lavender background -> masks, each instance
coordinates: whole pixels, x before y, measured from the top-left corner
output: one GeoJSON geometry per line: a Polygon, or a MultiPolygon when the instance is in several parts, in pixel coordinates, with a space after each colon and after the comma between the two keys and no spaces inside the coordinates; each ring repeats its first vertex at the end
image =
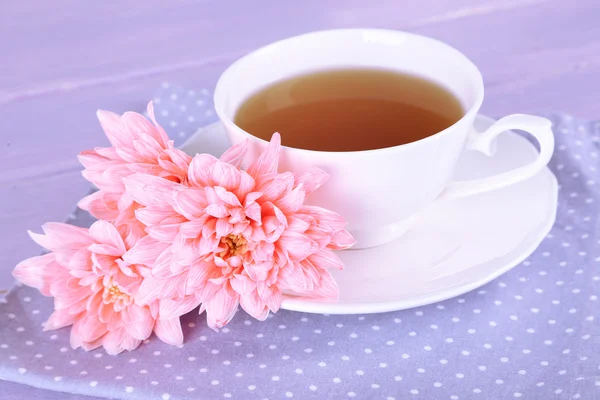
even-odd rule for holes
{"type": "MultiPolygon", "coordinates": [[[[594,0],[457,0],[428,0],[425,6],[417,1],[373,0],[277,2],[272,0],[257,2],[201,0],[148,1],[134,4],[116,1],[86,2],[67,0],[23,2],[7,0],[0,3],[0,239],[0,292],[13,283],[9,272],[19,260],[37,254],[39,248],[26,237],[26,229],[37,230],[44,221],[62,221],[90,186],[81,177],[75,155],[84,148],[107,144],[93,113],[99,107],[119,112],[142,109],[163,80],[176,80],[192,88],[212,88],[220,72],[232,61],[246,52],[274,40],[311,30],[342,27],[377,27],[407,30],[441,39],[460,49],[481,68],[486,84],[486,98],[482,112],[497,117],[514,112],[548,113],[561,110],[580,117],[597,118],[600,113],[600,23],[600,3],[594,0]]],[[[55,398],[43,391],[0,382],[1,398],[55,398]]],[[[67,400],[80,397],[60,395],[67,400]]],[[[167,126],[173,136],[179,132],[167,126]]]]}

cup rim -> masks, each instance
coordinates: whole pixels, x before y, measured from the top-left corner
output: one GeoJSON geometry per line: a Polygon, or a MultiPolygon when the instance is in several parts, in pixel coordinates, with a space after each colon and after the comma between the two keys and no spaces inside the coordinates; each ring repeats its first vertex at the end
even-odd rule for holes
{"type": "Polygon", "coordinates": [[[477,87],[477,94],[474,102],[461,118],[446,128],[427,137],[412,142],[389,147],[374,149],[346,151],[335,151],[313,150],[282,145],[281,147],[289,151],[316,154],[325,154],[329,156],[338,155],[336,156],[378,153],[407,149],[422,145],[436,139],[441,136],[446,136],[456,126],[469,118],[474,118],[483,103],[484,91],[483,78],[479,69],[467,56],[454,47],[440,40],[425,36],[399,30],[368,28],[344,28],[337,29],[318,30],[281,39],[262,46],[240,57],[227,67],[220,75],[215,88],[213,99],[215,110],[222,123],[232,125],[247,138],[258,141],[265,145],[270,142],[253,135],[238,126],[233,120],[223,109],[219,101],[223,91],[224,82],[227,77],[229,71],[257,53],[266,52],[280,46],[286,45],[289,41],[337,32],[358,33],[375,33],[398,34],[432,42],[447,48],[456,54],[472,67],[475,74],[473,78],[477,87]]]}

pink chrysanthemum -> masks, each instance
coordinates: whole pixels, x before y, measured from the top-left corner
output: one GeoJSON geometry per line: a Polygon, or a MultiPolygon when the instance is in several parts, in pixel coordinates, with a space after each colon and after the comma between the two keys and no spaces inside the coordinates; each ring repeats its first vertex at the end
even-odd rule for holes
{"type": "Polygon", "coordinates": [[[344,267],[342,262],[332,250],[346,249],[355,243],[352,237],[344,228],[346,222],[339,214],[317,207],[303,205],[306,196],[318,188],[329,177],[323,170],[312,169],[304,173],[277,172],[280,144],[280,135],[275,133],[265,152],[245,171],[239,168],[246,151],[246,143],[232,147],[219,160],[207,154],[196,155],[189,167],[186,186],[144,174],[135,174],[124,179],[127,193],[145,208],[136,211],[137,218],[147,225],[147,231],[158,247],[162,243],[170,244],[160,255],[152,269],[152,274],[144,280],[135,299],[142,305],[159,299],[163,300],[160,314],[170,318],[179,316],[201,304],[201,312],[206,310],[209,327],[222,327],[232,318],[239,305],[253,317],[263,321],[270,311],[275,312],[279,309],[284,292],[313,297],[338,298],[338,287],[327,269],[344,267]]]}
{"type": "Polygon", "coordinates": [[[135,249],[128,248],[123,238],[112,224],[104,221],[96,221],[89,230],[61,223],[48,223],[43,226],[44,235],[29,233],[38,244],[51,251],[44,255],[30,258],[19,263],[13,273],[17,280],[40,291],[44,295],[54,297],[55,310],[46,323],[45,330],[52,330],[72,325],[70,339],[71,347],[89,350],[102,346],[111,354],[117,354],[125,350],[133,350],[154,331],[163,341],[172,344],[181,344],[183,339],[179,318],[164,319],[159,317],[159,302],[152,302],[147,305],[136,305],[134,299],[144,278],[150,271],[145,265],[125,262],[123,258],[142,260],[154,260],[161,249],[147,237],[139,241],[135,249]]]}
{"type": "Polygon", "coordinates": [[[150,121],[140,114],[133,112],[127,112],[121,116],[104,110],[98,110],[97,116],[112,146],[82,152],[78,158],[85,168],[83,176],[100,190],[79,201],[79,207],[90,212],[96,218],[113,222],[117,228],[125,233],[127,241],[135,242],[145,234],[143,225],[135,217],[134,211],[140,207],[126,194],[122,179],[134,173],[142,173],[155,176],[178,183],[186,181],[188,168],[191,158],[180,150],[174,148],[173,141],[169,139],[163,128],[156,122],[152,102],[147,105],[150,121]]]}

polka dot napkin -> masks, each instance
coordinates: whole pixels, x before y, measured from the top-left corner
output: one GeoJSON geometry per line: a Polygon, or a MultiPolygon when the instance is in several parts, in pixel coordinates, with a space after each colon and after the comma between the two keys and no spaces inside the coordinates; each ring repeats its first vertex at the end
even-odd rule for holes
{"type": "MultiPolygon", "coordinates": [[[[600,399],[600,218],[600,124],[555,115],[556,155],[550,164],[561,185],[557,224],[533,256],[506,274],[476,291],[441,303],[404,311],[370,315],[325,316],[282,311],[260,323],[239,312],[228,326],[217,333],[207,328],[204,317],[194,312],[182,319],[187,343],[182,347],[171,347],[155,339],[131,353],[108,357],[101,349],[89,353],[69,348],[68,329],[43,333],[41,325],[51,313],[51,300],[26,287],[15,287],[0,308],[0,378],[48,389],[118,399],[322,399],[513,399],[600,399]]],[[[179,143],[203,125],[215,120],[208,90],[193,91],[164,84],[155,100],[159,120],[179,143]]],[[[89,225],[89,217],[77,210],[69,221],[78,225],[89,225]]]]}

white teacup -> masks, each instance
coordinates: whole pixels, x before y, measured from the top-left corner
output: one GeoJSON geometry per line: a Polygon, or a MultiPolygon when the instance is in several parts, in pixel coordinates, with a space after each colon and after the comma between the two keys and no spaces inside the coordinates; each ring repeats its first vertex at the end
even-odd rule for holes
{"type": "Polygon", "coordinates": [[[344,29],[310,33],[279,41],[259,49],[234,62],[220,77],[214,95],[216,111],[234,144],[249,138],[250,157],[255,157],[266,146],[266,142],[244,131],[233,122],[237,110],[252,95],[274,82],[315,71],[351,67],[379,68],[413,74],[437,83],[446,88],[460,101],[466,113],[459,121],[446,129],[416,142],[383,149],[346,152],[325,152],[286,147],[282,148],[280,170],[302,171],[314,166],[324,169],[332,176],[323,186],[309,197],[308,202],[339,212],[348,222],[348,229],[357,241],[355,248],[374,247],[393,240],[406,231],[414,214],[436,199],[469,196],[508,186],[532,177],[549,162],[555,146],[550,120],[535,116],[518,114],[503,117],[484,133],[475,133],[472,127],[483,100],[484,88],[480,71],[468,58],[454,48],[434,39],[399,31],[368,29],[344,29]],[[533,135],[540,144],[539,157],[529,165],[491,177],[465,182],[451,182],[451,176],[461,153],[466,150],[478,150],[490,156],[493,152],[494,139],[501,133],[513,129],[524,130],[533,135]]]}

